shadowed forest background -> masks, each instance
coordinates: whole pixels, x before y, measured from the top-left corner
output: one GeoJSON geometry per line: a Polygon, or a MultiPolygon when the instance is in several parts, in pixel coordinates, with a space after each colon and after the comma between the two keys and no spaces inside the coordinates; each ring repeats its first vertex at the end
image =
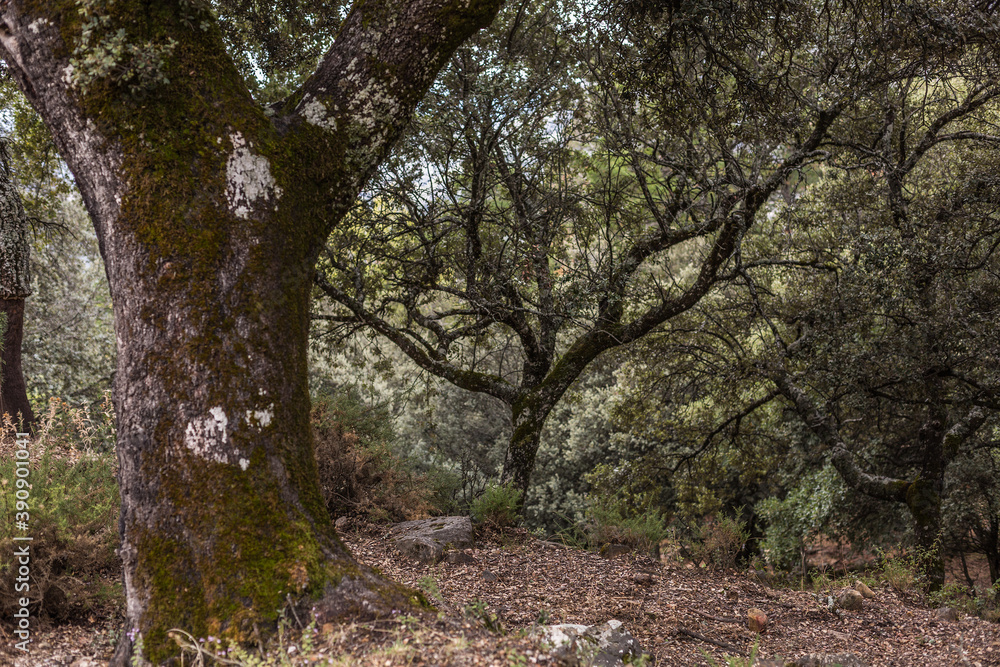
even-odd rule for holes
{"type": "MultiPolygon", "coordinates": [[[[395,145],[318,255],[310,311],[309,383],[320,487],[331,518],[380,524],[462,513],[497,530],[519,525],[540,537],[594,550],[614,544],[657,555],[662,543],[699,567],[741,567],[802,582],[815,549],[837,545],[870,563],[907,562],[929,591],[991,621],[1000,617],[1000,44],[996,12],[973,3],[954,10],[919,2],[857,8],[851,3],[626,2],[524,1],[505,4],[495,21],[455,51],[395,145]]],[[[0,82],[0,126],[30,233],[31,295],[24,300],[23,373],[35,418],[35,488],[37,615],[57,622],[105,613],[121,604],[114,414],[108,397],[115,371],[115,332],[108,284],[92,222],[47,129],[8,76],[0,82]]],[[[276,105],[310,74],[346,9],[320,2],[283,2],[275,13],[221,0],[210,7],[256,102],[276,105]]],[[[109,69],[138,89],[159,84],[152,50],[145,70],[109,69]]],[[[14,606],[11,577],[2,575],[0,605],[5,619],[14,606]]],[[[13,535],[12,511],[2,511],[0,537],[13,535]]],[[[4,456],[0,478],[13,479],[13,458],[4,456]]]]}

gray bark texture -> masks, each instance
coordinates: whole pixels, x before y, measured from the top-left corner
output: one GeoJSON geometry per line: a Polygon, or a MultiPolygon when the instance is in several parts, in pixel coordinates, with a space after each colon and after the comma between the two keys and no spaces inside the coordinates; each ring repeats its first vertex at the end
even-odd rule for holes
{"type": "Polygon", "coordinates": [[[101,19],[85,38],[84,2],[0,1],[0,51],[17,83],[48,125],[79,186],[98,235],[111,290],[118,352],[113,396],[116,411],[127,627],[114,662],[126,665],[133,650],[131,637],[142,636],[144,656],[156,664],[176,660],[178,650],[167,634],[172,627],[242,642],[273,623],[287,600],[315,607],[318,622],[375,615],[420,602],[418,597],[354,561],[335,534],[321,498],[313,453],[306,368],[309,301],[315,260],[325,240],[389,149],[442,65],[462,41],[494,18],[498,0],[357,1],[314,75],[287,100],[265,110],[252,99],[224,47],[222,36],[210,14],[189,1],[96,3],[101,19]],[[88,60],[95,46],[122,38],[135,49],[109,50],[112,68],[88,60]],[[158,71],[138,77],[132,54],[153,52],[163,56],[158,71]]]}

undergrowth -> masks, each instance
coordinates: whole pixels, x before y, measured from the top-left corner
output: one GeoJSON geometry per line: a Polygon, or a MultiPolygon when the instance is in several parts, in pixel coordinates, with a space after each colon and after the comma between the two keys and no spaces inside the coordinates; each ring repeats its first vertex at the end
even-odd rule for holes
{"type": "Polygon", "coordinates": [[[27,530],[20,526],[15,494],[15,452],[16,430],[8,416],[0,428],[0,550],[0,616],[8,623],[20,598],[28,597],[31,616],[45,620],[64,621],[105,614],[120,607],[123,601],[117,554],[119,497],[115,475],[116,463],[113,451],[114,425],[110,402],[106,401],[101,412],[93,416],[87,408],[75,408],[58,399],[52,399],[29,445],[29,496],[26,501],[28,515],[27,530]],[[14,535],[31,537],[28,590],[18,589],[14,571],[14,535]]]}

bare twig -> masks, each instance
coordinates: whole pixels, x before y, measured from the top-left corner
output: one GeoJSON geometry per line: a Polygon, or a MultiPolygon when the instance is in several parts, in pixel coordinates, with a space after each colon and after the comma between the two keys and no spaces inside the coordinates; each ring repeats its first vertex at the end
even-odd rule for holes
{"type": "Polygon", "coordinates": [[[731,651],[741,652],[741,649],[731,644],[724,642],[712,639],[683,627],[684,626],[677,626],[676,634],[684,635],[719,647],[731,651]]]}

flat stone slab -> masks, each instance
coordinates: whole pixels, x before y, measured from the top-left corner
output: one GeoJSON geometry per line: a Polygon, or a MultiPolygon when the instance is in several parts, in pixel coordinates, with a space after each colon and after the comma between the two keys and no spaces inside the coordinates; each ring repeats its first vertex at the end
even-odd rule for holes
{"type": "Polygon", "coordinates": [[[573,624],[564,624],[545,626],[539,629],[543,648],[547,648],[554,659],[558,662],[566,664],[578,664],[588,667],[620,667],[637,662],[645,653],[638,641],[623,629],[620,621],[612,619],[602,624],[590,626],[573,624]]]}
{"type": "Polygon", "coordinates": [[[398,551],[422,562],[437,563],[443,559],[446,548],[460,549],[473,547],[473,532],[471,520],[466,516],[452,516],[404,522],[391,527],[388,536],[398,551]]]}

